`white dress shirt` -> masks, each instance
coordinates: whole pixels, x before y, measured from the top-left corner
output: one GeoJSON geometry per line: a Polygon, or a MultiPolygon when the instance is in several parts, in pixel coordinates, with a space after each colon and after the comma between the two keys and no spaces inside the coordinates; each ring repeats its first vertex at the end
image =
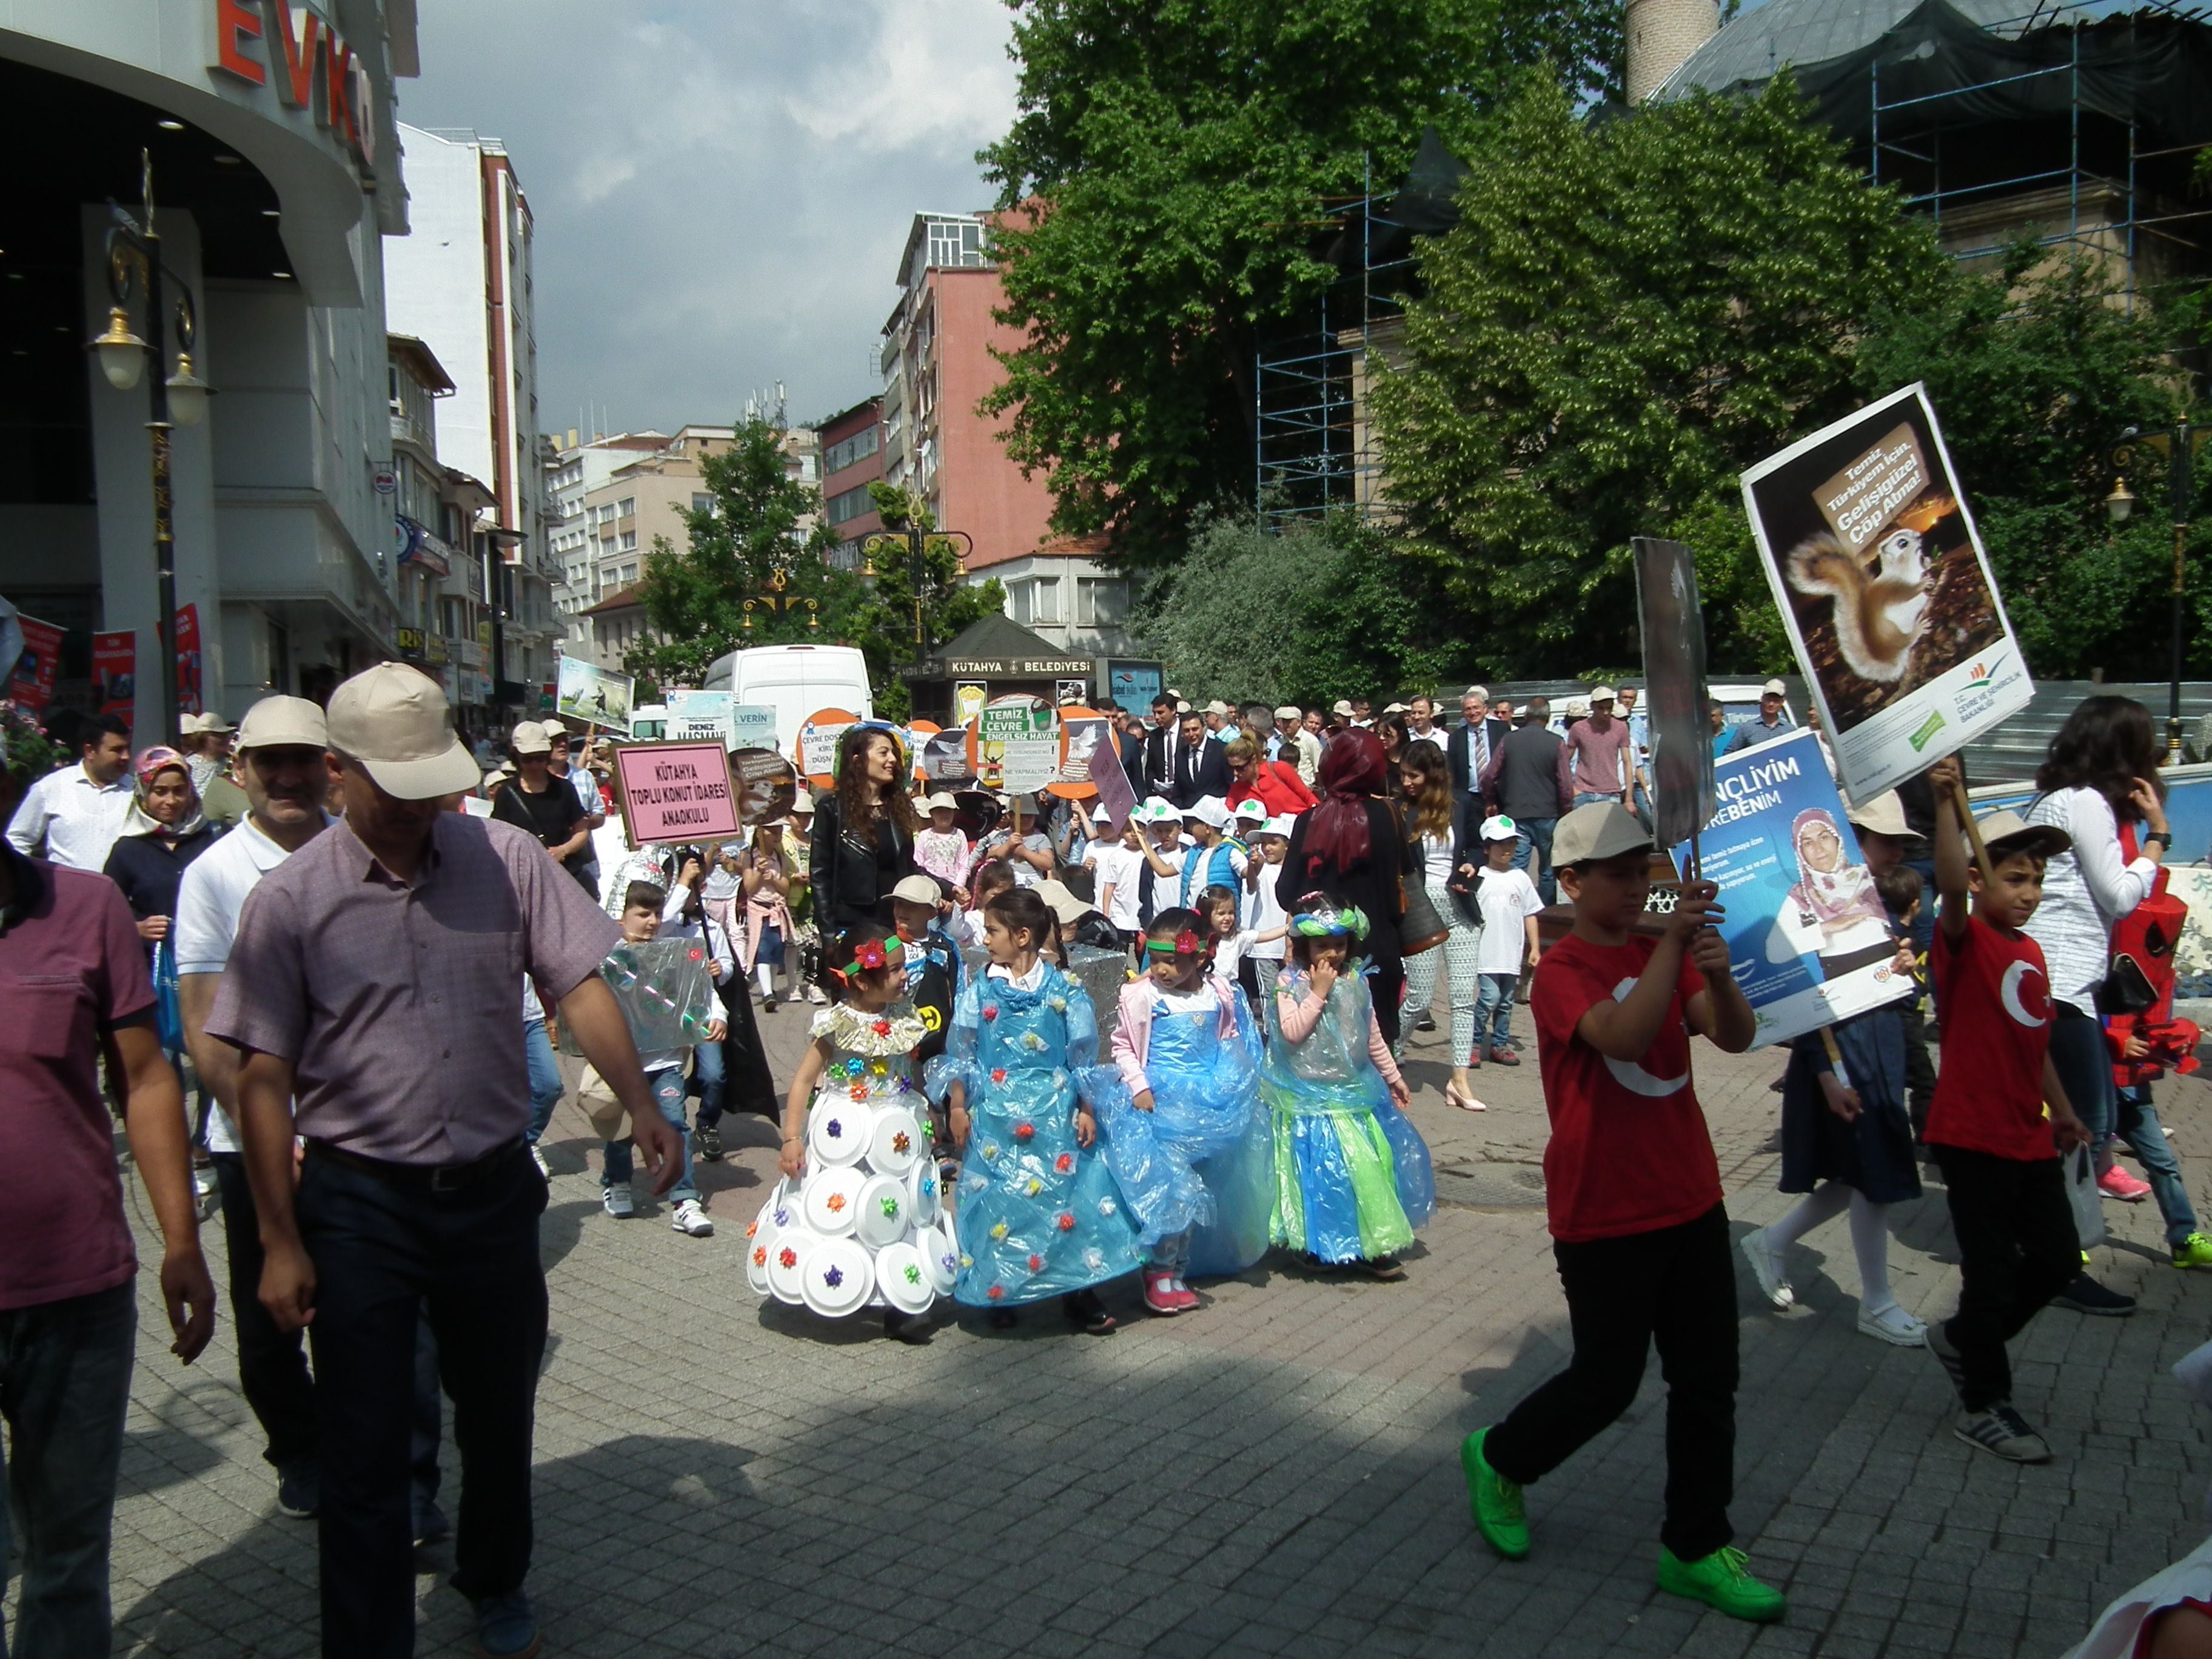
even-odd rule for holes
{"type": "Polygon", "coordinates": [[[111,785],[99,785],[86,773],[81,763],[43,776],[30,787],[6,831],[12,844],[27,856],[45,856],[59,867],[102,873],[110,851],[121,834],[135,795],[128,773],[111,785]]]}

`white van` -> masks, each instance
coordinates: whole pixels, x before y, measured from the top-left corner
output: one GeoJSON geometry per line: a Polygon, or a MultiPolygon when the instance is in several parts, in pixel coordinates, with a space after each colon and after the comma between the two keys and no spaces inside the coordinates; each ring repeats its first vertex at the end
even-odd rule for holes
{"type": "Polygon", "coordinates": [[[629,734],[629,741],[641,743],[657,743],[665,740],[667,718],[666,707],[661,704],[649,704],[635,707],[632,711],[629,734]]]}
{"type": "Polygon", "coordinates": [[[775,709],[778,751],[787,757],[796,757],[799,728],[809,715],[827,708],[849,710],[864,720],[874,718],[865,653],[854,647],[793,644],[749,648],[724,655],[708,667],[702,690],[732,691],[734,704],[763,706],[775,709]]]}

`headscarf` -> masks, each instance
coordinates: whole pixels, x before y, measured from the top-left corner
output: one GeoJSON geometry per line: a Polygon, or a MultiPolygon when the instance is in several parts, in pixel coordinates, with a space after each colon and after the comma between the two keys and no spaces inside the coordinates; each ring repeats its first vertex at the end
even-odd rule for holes
{"type": "Polygon", "coordinates": [[[1330,740],[1323,752],[1318,774],[1324,799],[1310,811],[1305,847],[1309,878],[1327,865],[1341,875],[1371,852],[1366,801],[1382,790],[1387,764],[1382,743],[1370,730],[1352,726],[1330,740]]]}
{"type": "Polygon", "coordinates": [[[198,788],[186,757],[172,748],[155,746],[144,750],[134,762],[134,796],[121,835],[126,836],[159,836],[176,842],[190,836],[207,824],[198,788]],[[161,824],[146,809],[152,787],[161,772],[174,769],[183,774],[190,797],[188,811],[173,825],[161,824]]]}

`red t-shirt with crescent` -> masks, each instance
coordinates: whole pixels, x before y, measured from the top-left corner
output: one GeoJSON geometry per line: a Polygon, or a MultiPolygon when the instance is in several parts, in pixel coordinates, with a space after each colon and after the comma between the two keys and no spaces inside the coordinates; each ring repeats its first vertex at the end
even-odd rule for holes
{"type": "Polygon", "coordinates": [[[1686,1003],[1705,988],[1704,977],[1685,960],[1667,1012],[1650,1049],[1633,1062],[1611,1060],[1576,1035],[1580,1020],[1592,1006],[1627,995],[1658,946],[1656,939],[1633,936],[1621,946],[1601,946],[1570,935],[1542,955],[1531,988],[1543,1087],[1553,1132],[1543,1158],[1550,1231],[1563,1242],[1590,1241],[1656,1231],[1695,1220],[1723,1200],[1716,1155],[1692,1084],[1686,1003]]]}
{"type": "Polygon", "coordinates": [[[1933,980],[1942,1024],[1943,1058],[1924,1133],[1926,1141],[2022,1161],[2050,1159],[2057,1156],[2043,1099],[2043,1074],[2053,1011],[2045,956],[2035,939],[2001,930],[1974,915],[1956,945],[1939,925],[1931,960],[1933,980]]]}

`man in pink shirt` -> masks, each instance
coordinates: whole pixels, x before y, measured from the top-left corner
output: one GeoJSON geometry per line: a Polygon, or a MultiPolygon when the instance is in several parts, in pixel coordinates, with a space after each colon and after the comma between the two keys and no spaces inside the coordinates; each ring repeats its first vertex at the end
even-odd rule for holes
{"type": "Polygon", "coordinates": [[[1588,717],[1571,722],[1565,739],[1570,762],[1575,808],[1595,802],[1624,803],[1635,761],[1628,724],[1613,717],[1614,690],[1602,684],[1592,691],[1588,717]]]}

